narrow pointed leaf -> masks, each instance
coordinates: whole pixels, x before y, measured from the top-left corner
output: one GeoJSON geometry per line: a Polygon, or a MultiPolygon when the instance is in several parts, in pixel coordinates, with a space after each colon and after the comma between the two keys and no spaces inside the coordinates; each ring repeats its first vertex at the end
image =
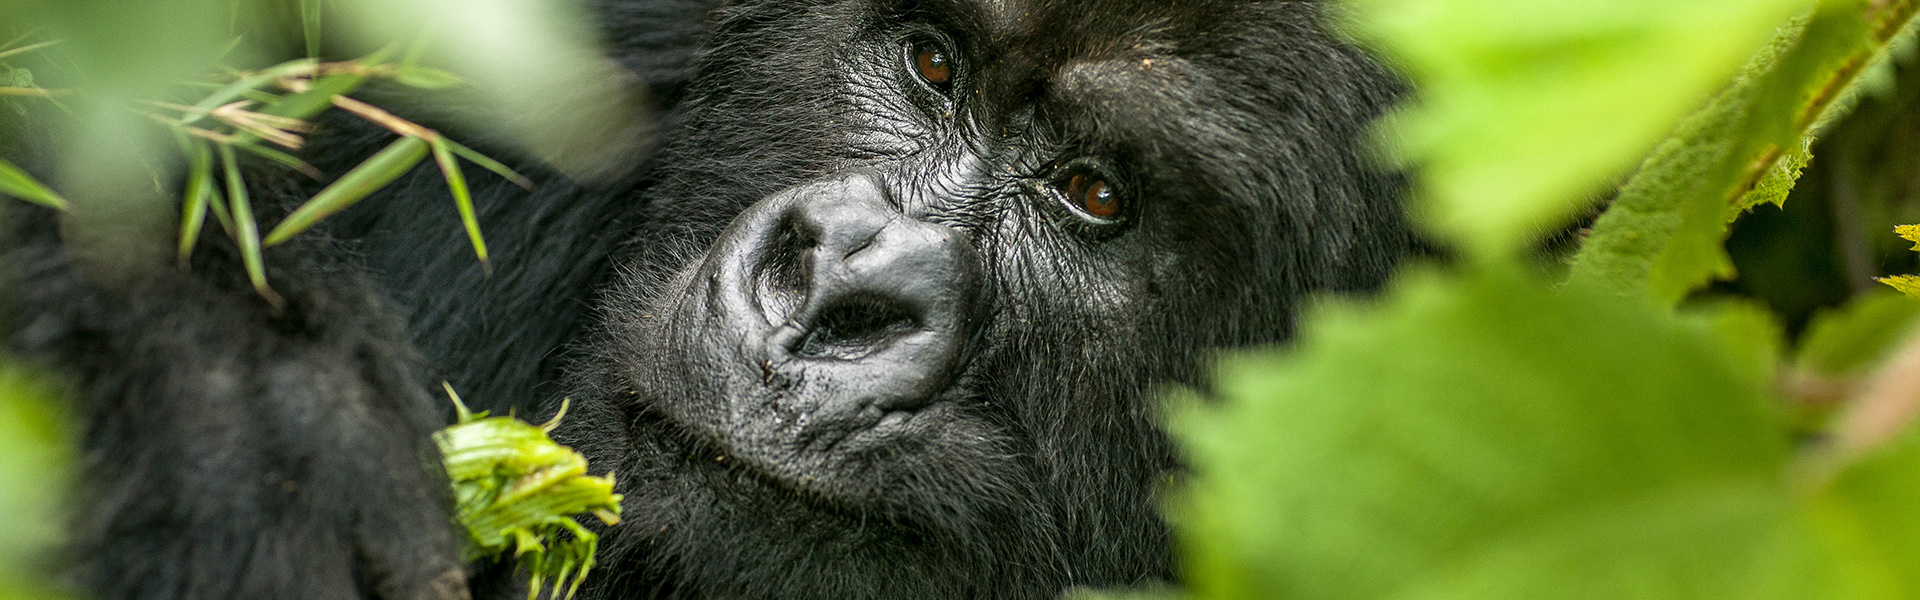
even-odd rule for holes
{"type": "Polygon", "coordinates": [[[407,66],[400,69],[396,77],[396,81],[404,85],[421,89],[435,90],[449,88],[463,83],[462,79],[456,75],[442,70],[425,67],[413,66],[407,66]]]}
{"type": "Polygon", "coordinates": [[[320,56],[321,37],[321,21],[322,15],[321,0],[301,0],[300,4],[301,14],[301,21],[306,47],[307,55],[311,58],[316,58],[320,56]]]}
{"type": "Polygon", "coordinates": [[[183,193],[182,217],[177,250],[179,262],[182,267],[186,266],[203,228],[212,194],[213,182],[211,152],[203,141],[188,140],[190,151],[190,163],[186,187],[183,193]]]}
{"type": "Polygon", "coordinates": [[[433,154],[447,181],[448,187],[455,201],[464,226],[478,258],[487,269],[491,270],[487,249],[478,223],[469,188],[459,165],[452,153],[445,138],[440,138],[431,144],[433,154]]]}
{"type": "Polygon", "coordinates": [[[405,137],[396,141],[335,181],[297,209],[271,231],[264,240],[267,245],[278,244],[311,227],[322,219],[348,207],[390,183],[417,165],[425,156],[428,150],[428,142],[416,137],[405,137]]]}
{"type": "Polygon", "coordinates": [[[523,188],[532,189],[532,184],[530,180],[503,164],[488,157],[472,149],[447,139],[446,142],[454,153],[486,169],[502,176],[523,188]]]}
{"type": "Polygon", "coordinates": [[[245,268],[253,287],[274,306],[282,306],[282,300],[269,286],[266,277],[263,254],[257,224],[251,211],[250,203],[240,171],[231,147],[222,145],[219,149],[226,176],[227,198],[245,268]]]}
{"type": "Polygon", "coordinates": [[[311,59],[300,59],[279,64],[231,83],[213,93],[194,105],[195,112],[184,117],[183,124],[192,124],[205,117],[215,108],[232,102],[243,97],[253,98],[258,89],[270,84],[275,80],[297,70],[312,68],[316,62],[311,59]]]}
{"type": "Polygon", "coordinates": [[[17,197],[27,201],[60,210],[67,210],[69,205],[66,200],[13,164],[0,159],[0,193],[17,197]]]}
{"type": "Polygon", "coordinates": [[[234,145],[248,152],[287,166],[311,178],[319,179],[324,175],[318,169],[303,161],[287,153],[250,141],[236,141],[234,145]]]}

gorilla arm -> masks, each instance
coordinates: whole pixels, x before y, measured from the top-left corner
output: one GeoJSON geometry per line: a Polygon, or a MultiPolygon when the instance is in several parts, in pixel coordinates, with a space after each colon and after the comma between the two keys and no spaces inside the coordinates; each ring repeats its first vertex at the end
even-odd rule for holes
{"type": "Polygon", "coordinates": [[[401,325],[353,269],[320,261],[311,249],[283,248],[268,252],[270,277],[287,304],[278,312],[250,289],[233,246],[219,235],[207,235],[190,273],[158,265],[125,284],[103,285],[89,279],[62,244],[52,212],[17,204],[0,208],[0,284],[13,304],[0,318],[8,352],[71,377],[72,412],[83,437],[81,497],[75,505],[71,578],[97,598],[465,598],[466,592],[445,484],[429,435],[442,424],[401,325]]]}

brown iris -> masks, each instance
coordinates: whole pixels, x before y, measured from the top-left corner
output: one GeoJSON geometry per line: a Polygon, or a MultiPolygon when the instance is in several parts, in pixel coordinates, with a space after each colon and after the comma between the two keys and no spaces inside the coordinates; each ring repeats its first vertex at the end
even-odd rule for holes
{"type": "Polygon", "coordinates": [[[1090,216],[1103,219],[1113,219],[1119,212],[1120,204],[1111,187],[1106,181],[1090,174],[1074,174],[1069,180],[1064,192],[1071,203],[1090,216]]]}
{"type": "Polygon", "coordinates": [[[936,44],[929,42],[917,42],[911,48],[912,58],[916,72],[927,83],[942,90],[946,89],[952,80],[953,70],[952,62],[945,50],[936,44]]]}

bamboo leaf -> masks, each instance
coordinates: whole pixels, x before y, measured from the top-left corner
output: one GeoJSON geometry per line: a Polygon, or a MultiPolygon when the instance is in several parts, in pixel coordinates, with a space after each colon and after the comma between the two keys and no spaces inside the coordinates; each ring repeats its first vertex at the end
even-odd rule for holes
{"type": "Polygon", "coordinates": [[[292,168],[313,179],[321,179],[324,174],[316,168],[305,162],[287,153],[246,140],[234,141],[235,146],[254,154],[292,168]]]}
{"type": "Polygon", "coordinates": [[[31,202],[59,210],[68,210],[69,204],[66,200],[13,164],[0,159],[0,194],[10,195],[31,202]]]}
{"type": "Polygon", "coordinates": [[[306,46],[307,54],[311,59],[320,57],[321,35],[321,23],[322,13],[321,0],[301,0],[300,4],[301,14],[301,22],[306,46]]]}
{"type": "Polygon", "coordinates": [[[454,199],[464,226],[478,258],[486,270],[490,273],[491,269],[487,248],[480,229],[468,185],[458,163],[452,153],[448,143],[443,136],[435,140],[431,145],[433,154],[447,181],[448,187],[454,199]]]}
{"type": "Polygon", "coordinates": [[[219,150],[226,176],[227,198],[245,268],[255,290],[277,308],[283,306],[285,302],[269,286],[266,277],[262,248],[257,226],[243,180],[231,147],[222,145],[219,150]]]}
{"type": "Polygon", "coordinates": [[[533,185],[530,180],[503,164],[472,149],[451,140],[446,140],[452,151],[458,155],[486,169],[502,176],[523,188],[532,189],[533,185]]]}
{"type": "Polygon", "coordinates": [[[401,84],[420,89],[434,90],[450,88],[461,84],[465,81],[458,76],[446,71],[426,67],[414,66],[409,66],[400,68],[395,79],[401,84]]]}
{"type": "Polygon", "coordinates": [[[182,219],[177,250],[179,263],[182,268],[186,267],[203,228],[212,194],[212,159],[211,152],[204,142],[187,139],[182,135],[182,142],[190,147],[190,163],[186,187],[183,193],[182,219]]]}
{"type": "Polygon", "coordinates": [[[283,97],[277,102],[259,112],[282,117],[306,120],[332,106],[332,99],[337,96],[349,93],[359,88],[365,81],[365,76],[341,73],[325,76],[315,79],[307,90],[283,97]]]}
{"type": "Polygon", "coordinates": [[[348,207],[388,184],[414,167],[424,158],[428,150],[428,142],[418,137],[406,137],[398,140],[362,163],[307,201],[273,229],[264,240],[267,245],[276,245],[311,227],[320,220],[348,207]]]}
{"type": "Polygon", "coordinates": [[[221,88],[194,105],[195,111],[183,117],[183,124],[192,124],[205,117],[214,109],[244,97],[258,99],[252,95],[260,88],[270,84],[276,80],[296,71],[313,68],[317,62],[311,59],[300,59],[279,64],[229,84],[221,88]]]}

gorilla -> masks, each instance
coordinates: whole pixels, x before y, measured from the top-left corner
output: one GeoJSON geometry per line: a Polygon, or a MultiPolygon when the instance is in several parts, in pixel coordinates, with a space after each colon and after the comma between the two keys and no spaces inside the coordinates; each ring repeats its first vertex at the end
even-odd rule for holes
{"type": "MultiPolygon", "coordinates": [[[[473,261],[450,209],[430,166],[266,255],[286,307],[275,311],[250,290],[232,244],[210,233],[189,271],[161,268],[121,281],[89,276],[88,256],[65,247],[52,212],[8,202],[0,243],[7,351],[72,375],[87,471],[73,529],[73,578],[101,598],[444,598],[522,595],[510,564],[465,566],[429,435],[448,418],[430,383],[445,380],[485,407],[533,416],[572,399],[557,437],[618,478],[625,521],[601,531],[600,562],[582,592],[588,598],[1049,598],[1072,586],[1122,586],[1176,578],[1169,534],[1156,497],[1180,472],[1178,452],[1156,424],[1155,393],[1175,385],[1205,389],[1210,358],[1220,350],[1283,342],[1308,295],[1373,290],[1414,243],[1399,210],[1400,176],[1370,161],[1368,124],[1403,92],[1393,74],[1326,29],[1339,15],[1325,3],[1299,0],[594,0],[608,51],[659,106],[655,148],[615,183],[579,181],[521,160],[540,185],[530,194],[502,180],[475,180],[475,195],[497,263],[489,274],[473,261]]],[[[311,162],[336,173],[386,142],[381,132],[340,120],[306,150],[311,162]]],[[[255,185],[264,222],[285,213],[315,185],[261,178],[255,185]]],[[[431,105],[407,113],[432,124],[431,105]]]]}

